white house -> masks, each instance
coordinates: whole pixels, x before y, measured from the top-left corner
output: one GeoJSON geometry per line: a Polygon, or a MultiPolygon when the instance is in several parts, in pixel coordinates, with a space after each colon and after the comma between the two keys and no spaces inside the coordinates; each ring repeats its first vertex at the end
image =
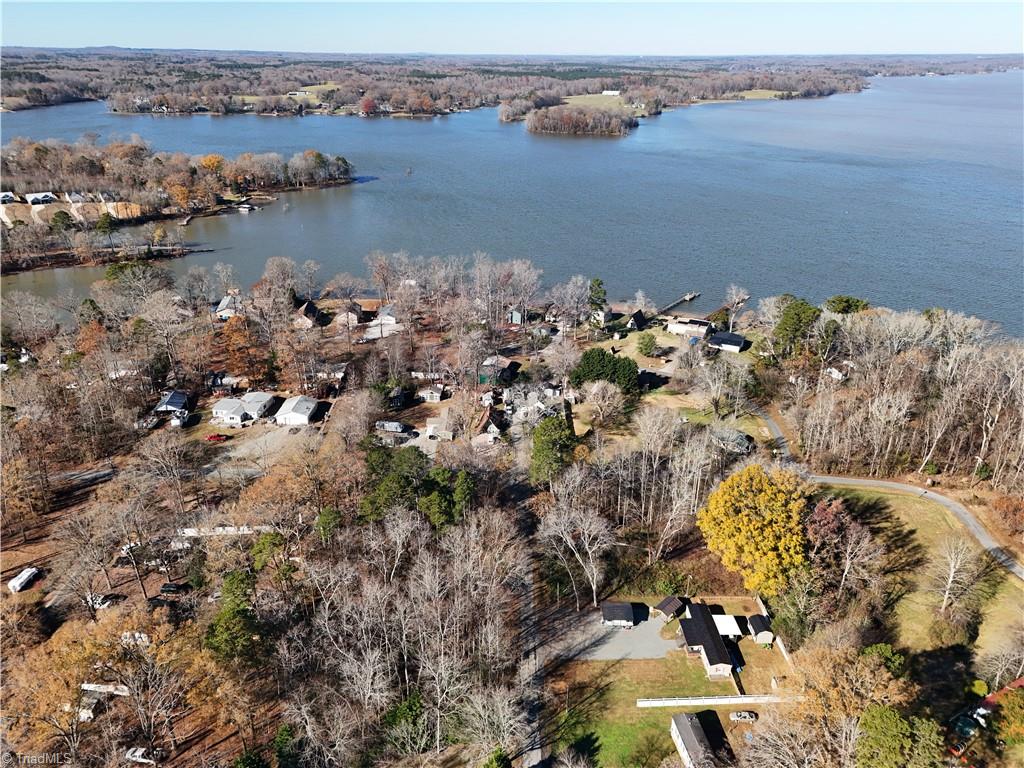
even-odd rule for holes
{"type": "Polygon", "coordinates": [[[239,398],[242,404],[252,419],[260,418],[264,416],[274,403],[274,394],[263,392],[247,392],[239,398]]]}
{"type": "Polygon", "coordinates": [[[395,308],[394,304],[388,304],[380,307],[375,320],[378,324],[385,325],[392,325],[397,324],[397,319],[395,313],[395,308]]]}
{"type": "Polygon", "coordinates": [[[666,325],[666,331],[673,334],[683,336],[703,338],[707,335],[712,328],[712,322],[703,319],[687,317],[673,317],[666,325]]]}
{"type": "Polygon", "coordinates": [[[826,374],[833,379],[839,382],[845,381],[848,377],[846,372],[834,367],[829,367],[824,370],[826,374]]]}
{"type": "Polygon", "coordinates": [[[699,655],[709,679],[721,679],[730,677],[732,672],[732,659],[724,642],[708,606],[702,603],[690,603],[679,622],[679,645],[691,654],[699,655]]]}
{"type": "Polygon", "coordinates": [[[445,390],[444,386],[440,384],[435,384],[420,388],[416,395],[425,402],[438,403],[444,398],[445,390]]]}
{"type": "Polygon", "coordinates": [[[302,395],[288,398],[281,407],[275,417],[276,423],[283,426],[296,426],[309,425],[311,417],[317,406],[318,401],[302,395]]]}
{"type": "Polygon", "coordinates": [[[618,90],[603,90],[601,95],[606,96],[619,96],[621,92],[618,90]]]}
{"type": "Polygon", "coordinates": [[[212,420],[221,423],[232,426],[241,426],[245,421],[249,421],[252,417],[247,411],[245,406],[238,398],[224,398],[215,402],[212,408],[212,420]]]}

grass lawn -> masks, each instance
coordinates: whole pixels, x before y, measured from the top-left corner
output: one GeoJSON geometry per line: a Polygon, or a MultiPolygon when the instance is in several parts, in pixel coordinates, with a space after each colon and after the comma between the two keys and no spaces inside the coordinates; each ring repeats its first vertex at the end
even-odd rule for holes
{"type": "Polygon", "coordinates": [[[579,751],[594,757],[601,768],[630,768],[634,766],[656,766],[674,751],[668,728],[671,716],[684,708],[637,709],[635,699],[680,696],[735,695],[735,688],[730,681],[712,682],[707,679],[699,660],[687,658],[683,653],[673,653],[664,659],[654,660],[592,661],[571,663],[552,684],[553,703],[563,730],[558,740],[562,747],[572,745],[579,751]]]}
{"type": "Polygon", "coordinates": [[[725,94],[722,98],[716,99],[699,100],[695,103],[701,104],[718,103],[725,103],[743,100],[767,100],[774,99],[785,93],[784,91],[765,89],[750,89],[748,90],[725,94]]]}
{"type": "MultiPolygon", "coordinates": [[[[907,529],[913,532],[914,541],[921,549],[925,557],[936,550],[946,536],[968,536],[960,522],[941,505],[909,494],[885,490],[868,490],[859,488],[839,487],[842,495],[865,502],[885,504],[907,529]]],[[[989,650],[998,647],[1012,621],[1020,621],[1024,611],[1024,586],[1016,578],[1008,577],[1001,583],[997,592],[985,605],[976,645],[979,650],[989,650]]],[[[900,602],[896,611],[897,626],[900,644],[915,652],[934,650],[934,646],[927,633],[934,607],[931,597],[918,590],[911,590],[900,602]]]]}
{"type": "Polygon", "coordinates": [[[564,101],[570,105],[586,107],[597,109],[625,111],[630,112],[636,117],[646,116],[645,110],[637,109],[630,109],[625,99],[621,96],[614,96],[599,94],[585,94],[565,97],[564,101]]]}

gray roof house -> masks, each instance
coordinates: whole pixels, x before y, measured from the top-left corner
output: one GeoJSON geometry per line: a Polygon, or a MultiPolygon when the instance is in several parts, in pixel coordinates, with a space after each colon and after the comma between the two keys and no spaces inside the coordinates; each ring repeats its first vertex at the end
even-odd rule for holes
{"type": "Polygon", "coordinates": [[[606,601],[601,604],[602,624],[608,626],[626,628],[632,628],[636,623],[632,604],[620,602],[606,601]]]}
{"type": "Polygon", "coordinates": [[[179,390],[170,390],[163,393],[161,400],[153,410],[155,413],[168,412],[172,412],[187,409],[188,401],[188,394],[179,390]]]}
{"type": "Polygon", "coordinates": [[[714,755],[703,728],[696,715],[689,713],[674,715],[671,720],[670,733],[685,768],[713,768],[714,755]]]}

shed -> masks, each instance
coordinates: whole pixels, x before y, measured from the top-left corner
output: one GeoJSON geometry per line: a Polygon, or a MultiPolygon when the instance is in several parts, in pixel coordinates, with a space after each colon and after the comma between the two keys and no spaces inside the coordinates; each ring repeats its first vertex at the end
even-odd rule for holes
{"type": "Polygon", "coordinates": [[[631,314],[627,323],[627,328],[634,330],[639,330],[645,327],[647,321],[642,310],[637,310],[631,314]]]}
{"type": "Polygon", "coordinates": [[[766,616],[760,615],[753,615],[748,618],[748,626],[751,636],[755,643],[762,645],[771,645],[774,640],[774,635],[771,629],[770,621],[766,616]]]}
{"type": "Polygon", "coordinates": [[[691,713],[676,714],[671,718],[670,731],[671,736],[685,768],[705,768],[713,764],[714,755],[703,728],[697,716],[691,713]]]}
{"type": "Polygon", "coordinates": [[[283,426],[300,426],[309,424],[313,413],[317,406],[318,401],[302,395],[289,398],[285,401],[275,416],[276,423],[283,426]]]}
{"type": "Polygon", "coordinates": [[[161,399],[157,405],[153,410],[156,413],[169,412],[173,412],[187,409],[188,401],[188,394],[179,390],[171,390],[163,393],[161,399]]]}
{"type": "Polygon", "coordinates": [[[713,348],[736,353],[741,352],[747,342],[746,338],[739,334],[721,331],[713,334],[708,340],[708,345],[713,348]]]}
{"type": "Polygon", "coordinates": [[[655,610],[661,613],[664,622],[668,622],[675,618],[684,607],[683,601],[678,596],[670,596],[665,598],[655,606],[655,610]]]}
{"type": "Polygon", "coordinates": [[[602,624],[606,626],[625,628],[632,628],[635,624],[635,618],[632,604],[620,602],[606,601],[601,604],[602,624]]]}

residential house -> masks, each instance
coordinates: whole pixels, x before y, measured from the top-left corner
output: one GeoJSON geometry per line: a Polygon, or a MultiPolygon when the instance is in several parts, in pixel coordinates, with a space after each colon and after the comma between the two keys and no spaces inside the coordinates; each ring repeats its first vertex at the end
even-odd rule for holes
{"type": "Polygon", "coordinates": [[[31,205],[39,205],[56,203],[58,199],[54,193],[50,192],[38,192],[34,193],[26,193],[25,198],[26,202],[31,205]]]}
{"type": "Polygon", "coordinates": [[[395,306],[393,303],[381,306],[378,311],[375,320],[378,324],[385,325],[397,325],[397,319],[395,306]]]}
{"type": "Polygon", "coordinates": [[[433,403],[439,403],[444,398],[445,392],[445,387],[440,384],[434,384],[420,388],[417,392],[417,396],[424,402],[433,403]]]}
{"type": "Polygon", "coordinates": [[[676,617],[685,606],[683,600],[676,596],[670,596],[665,598],[655,606],[654,610],[660,613],[664,622],[667,623],[676,617]]]}
{"type": "Polygon", "coordinates": [[[223,398],[214,403],[212,410],[212,420],[229,426],[241,426],[243,423],[252,419],[244,404],[238,398],[223,398]]]}
{"type": "Polygon", "coordinates": [[[670,730],[671,736],[683,764],[684,768],[709,768],[714,765],[714,754],[703,728],[697,716],[691,713],[683,713],[675,715],[671,718],[670,730]]]}
{"type": "Polygon", "coordinates": [[[626,324],[626,327],[631,330],[641,330],[646,326],[647,320],[644,315],[643,311],[638,309],[631,314],[626,324]]]}
{"type": "Polygon", "coordinates": [[[240,296],[236,292],[232,292],[222,298],[215,309],[214,314],[219,320],[226,321],[235,316],[244,315],[244,310],[240,296]]]}
{"type": "Polygon", "coordinates": [[[689,337],[696,337],[702,339],[714,330],[713,324],[709,321],[700,318],[684,317],[674,317],[666,324],[665,328],[667,332],[677,335],[689,337]]]}
{"type": "Polygon", "coordinates": [[[376,421],[375,425],[375,429],[385,432],[397,434],[405,432],[405,425],[400,422],[382,420],[380,421],[376,421]]]}
{"type": "Polygon", "coordinates": [[[294,314],[292,323],[293,327],[300,329],[310,329],[317,326],[322,325],[323,315],[317,306],[311,301],[305,301],[294,314]]]}
{"type": "Polygon", "coordinates": [[[454,439],[454,432],[449,420],[449,407],[443,407],[437,417],[431,417],[426,420],[426,435],[428,439],[450,441],[454,439]]]}
{"type": "Polygon", "coordinates": [[[81,193],[75,192],[65,193],[64,196],[67,202],[75,205],[80,204],[86,203],[87,199],[85,195],[81,193]]]}
{"type": "Polygon", "coordinates": [[[275,395],[269,393],[255,391],[257,392],[248,392],[240,397],[240,401],[246,409],[252,419],[256,419],[265,416],[275,401],[275,395]]]}
{"type": "Polygon", "coordinates": [[[153,410],[154,413],[169,413],[181,410],[187,410],[188,400],[188,394],[179,390],[170,390],[163,393],[161,399],[157,405],[153,410]]]}
{"type": "Polygon", "coordinates": [[[680,645],[689,653],[699,655],[709,679],[729,678],[732,671],[732,661],[729,653],[715,623],[713,616],[708,606],[702,603],[691,603],[687,607],[679,623],[680,645]]]}
{"type": "Polygon", "coordinates": [[[746,338],[739,334],[732,333],[723,331],[719,331],[711,335],[707,342],[710,347],[730,352],[738,353],[742,351],[747,342],[746,338]]]}
{"type": "Polygon", "coordinates": [[[362,307],[357,303],[353,301],[346,306],[342,306],[335,314],[331,322],[331,328],[347,329],[366,322],[367,316],[362,307]]]}
{"type": "Polygon", "coordinates": [[[313,414],[317,407],[318,401],[302,395],[289,398],[284,402],[274,418],[276,423],[283,426],[301,426],[309,424],[313,414]]]}
{"type": "Polygon", "coordinates": [[[507,312],[506,317],[506,322],[512,325],[525,325],[527,321],[528,312],[518,307],[510,307],[507,312]]]}
{"type": "Polygon", "coordinates": [[[609,309],[603,308],[592,311],[591,321],[595,324],[603,327],[605,325],[611,320],[612,314],[609,309]]]}
{"type": "Polygon", "coordinates": [[[18,198],[13,192],[5,191],[0,193],[0,204],[12,204],[18,202],[18,198]]]}
{"type": "Polygon", "coordinates": [[[622,628],[632,628],[636,622],[632,605],[628,603],[610,601],[606,601],[601,604],[601,620],[603,625],[611,627],[622,628]]]}
{"type": "Polygon", "coordinates": [[[603,90],[602,93],[603,96],[619,96],[621,92],[618,90],[603,90]]]}
{"type": "Polygon", "coordinates": [[[763,645],[771,645],[774,641],[774,635],[772,631],[769,619],[763,615],[753,615],[748,618],[748,628],[751,636],[756,644],[763,645]]]}
{"type": "Polygon", "coordinates": [[[389,408],[393,410],[399,410],[405,407],[407,403],[407,392],[401,387],[396,386],[388,393],[388,400],[389,408]]]}
{"type": "Polygon", "coordinates": [[[481,394],[480,399],[481,405],[488,407],[492,406],[500,400],[500,393],[496,390],[491,389],[481,394]]]}

